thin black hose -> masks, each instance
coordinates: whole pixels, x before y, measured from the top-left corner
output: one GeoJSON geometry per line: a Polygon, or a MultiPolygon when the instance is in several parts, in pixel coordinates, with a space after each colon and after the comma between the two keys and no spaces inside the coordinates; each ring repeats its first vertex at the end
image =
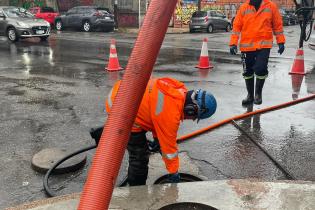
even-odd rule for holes
{"type": "Polygon", "coordinates": [[[55,169],[62,163],[67,160],[74,156],[75,156],[83,152],[96,148],[96,145],[92,145],[94,146],[88,146],[90,147],[83,148],[70,154],[69,155],[64,157],[55,163],[46,173],[43,180],[43,184],[45,192],[48,195],[46,196],[52,197],[56,196],[56,194],[49,186],[48,182],[49,178],[53,171],[55,169]]]}
{"type": "MultiPolygon", "coordinates": [[[[48,182],[50,176],[57,167],[67,160],[79,154],[95,148],[98,146],[94,145],[92,146],[86,147],[72,153],[64,157],[55,163],[46,173],[43,180],[43,184],[45,192],[46,193],[48,197],[54,197],[57,195],[55,191],[51,189],[48,182]]],[[[127,175],[122,181],[122,182],[117,185],[120,187],[122,187],[127,185],[127,175]]]]}

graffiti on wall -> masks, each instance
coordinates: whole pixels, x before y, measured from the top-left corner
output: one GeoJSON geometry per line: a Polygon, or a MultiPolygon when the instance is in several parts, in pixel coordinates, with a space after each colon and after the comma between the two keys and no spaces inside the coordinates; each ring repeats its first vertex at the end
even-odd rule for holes
{"type": "MultiPolygon", "coordinates": [[[[197,1],[198,0],[192,1],[190,1],[180,0],[177,5],[175,12],[175,17],[177,21],[180,21],[185,25],[189,24],[190,19],[193,13],[198,10],[197,1]]],[[[223,11],[223,7],[220,5],[216,5],[212,3],[210,4],[204,4],[202,8],[201,9],[202,11],[213,10],[218,10],[223,11]]]]}
{"type": "Polygon", "coordinates": [[[186,2],[182,0],[178,2],[175,12],[175,17],[176,21],[181,21],[183,25],[184,24],[189,24],[189,22],[190,18],[193,13],[194,12],[198,9],[196,4],[190,3],[191,2],[190,0],[188,4],[186,0],[186,2]]]}
{"type": "MultiPolygon", "coordinates": [[[[179,0],[174,14],[175,20],[175,21],[179,21],[184,25],[188,25],[191,17],[194,12],[197,11],[198,7],[198,1],[196,0],[190,0],[192,1],[184,0],[179,0]]],[[[221,11],[223,13],[229,18],[231,18],[235,16],[239,5],[231,4],[227,4],[221,3],[217,1],[211,0],[206,0],[202,1],[201,9],[202,11],[213,10],[221,11]]]]}

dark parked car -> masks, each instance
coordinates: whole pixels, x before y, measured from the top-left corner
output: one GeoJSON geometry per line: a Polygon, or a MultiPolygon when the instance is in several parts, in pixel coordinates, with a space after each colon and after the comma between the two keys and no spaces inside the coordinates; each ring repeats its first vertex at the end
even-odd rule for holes
{"type": "Polygon", "coordinates": [[[298,18],[296,14],[295,15],[294,11],[287,10],[281,9],[279,9],[280,15],[282,16],[283,24],[283,25],[287,26],[292,25],[296,25],[298,22],[298,18]]]}
{"type": "Polygon", "coordinates": [[[114,15],[107,8],[103,8],[94,6],[77,6],[79,7],[74,7],[67,11],[66,14],[59,16],[55,18],[55,26],[57,30],[62,30],[65,28],[79,28],[84,31],[87,32],[91,31],[93,29],[102,29],[108,31],[113,31],[115,24],[114,19],[114,15]]]}
{"type": "Polygon", "coordinates": [[[41,41],[47,40],[50,34],[50,24],[46,21],[42,19],[35,18],[32,14],[28,12],[23,8],[16,7],[10,6],[2,6],[0,9],[0,35],[6,35],[10,41],[13,42],[17,41],[21,38],[36,37],[40,37],[41,41]]]}
{"type": "Polygon", "coordinates": [[[190,32],[193,32],[197,30],[207,30],[208,33],[212,33],[215,29],[223,29],[227,31],[227,32],[231,30],[231,24],[230,20],[228,20],[224,14],[218,11],[210,10],[208,11],[197,11],[193,13],[189,24],[190,32]]]}

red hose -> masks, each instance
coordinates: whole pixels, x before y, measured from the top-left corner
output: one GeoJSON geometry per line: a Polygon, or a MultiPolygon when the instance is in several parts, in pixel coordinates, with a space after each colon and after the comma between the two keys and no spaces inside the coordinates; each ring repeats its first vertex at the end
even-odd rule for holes
{"type": "Polygon", "coordinates": [[[178,143],[182,142],[182,141],[190,139],[191,137],[199,135],[203,133],[211,130],[236,120],[242,119],[253,115],[259,114],[278,109],[287,107],[293,105],[310,100],[315,98],[315,94],[309,96],[292,101],[291,101],[277,105],[276,105],[262,109],[254,110],[256,111],[249,112],[229,118],[223,120],[213,124],[209,126],[193,132],[189,134],[182,136],[177,139],[178,143]]]}
{"type": "Polygon", "coordinates": [[[136,116],[139,106],[158,54],[162,43],[172,14],[173,14],[177,0],[152,0],[149,7],[131,55],[123,78],[109,116],[106,123],[98,146],[85,184],[82,192],[78,209],[81,210],[101,210],[108,209],[116,180],[129,137],[132,125],[136,116]],[[129,99],[132,95],[132,100],[129,99]]]}

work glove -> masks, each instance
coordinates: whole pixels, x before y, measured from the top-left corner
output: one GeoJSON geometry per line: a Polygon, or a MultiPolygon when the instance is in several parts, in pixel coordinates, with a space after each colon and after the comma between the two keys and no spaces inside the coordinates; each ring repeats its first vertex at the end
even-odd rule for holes
{"type": "Polygon", "coordinates": [[[168,177],[168,181],[171,183],[179,183],[180,181],[180,174],[177,172],[173,174],[169,174],[168,177]]]}
{"type": "Polygon", "coordinates": [[[278,48],[278,52],[280,55],[284,52],[285,48],[284,43],[280,43],[279,45],[278,43],[279,50],[278,48]]]}
{"type": "Polygon", "coordinates": [[[160,152],[160,146],[159,142],[157,138],[154,138],[154,140],[148,140],[147,142],[148,148],[150,152],[155,153],[160,152]]]}
{"type": "Polygon", "coordinates": [[[237,53],[237,46],[236,45],[232,45],[231,47],[230,45],[230,54],[232,55],[236,55],[237,53]]]}

